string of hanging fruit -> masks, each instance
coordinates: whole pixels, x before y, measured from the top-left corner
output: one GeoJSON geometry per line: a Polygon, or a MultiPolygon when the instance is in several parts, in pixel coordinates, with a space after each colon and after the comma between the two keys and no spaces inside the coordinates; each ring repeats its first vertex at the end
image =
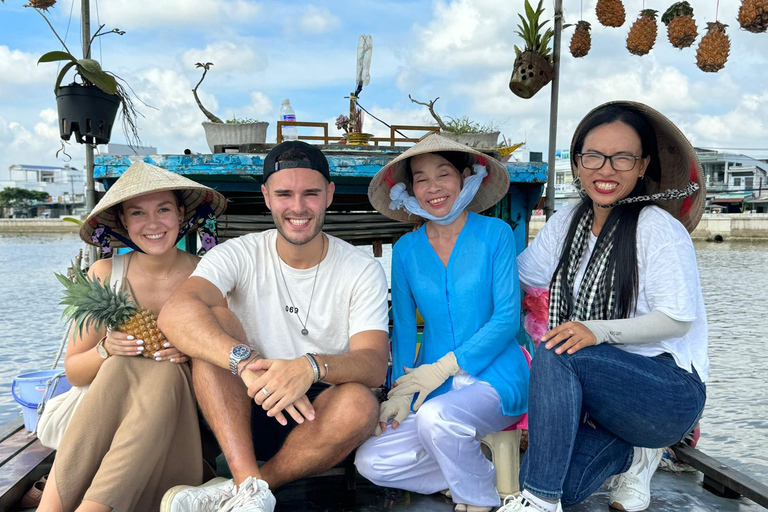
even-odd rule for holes
{"type": "MultiPolygon", "coordinates": [[[[716,72],[724,68],[730,52],[730,40],[725,30],[728,26],[718,21],[707,23],[707,33],[700,39],[696,54],[697,65],[703,72],[716,72]]],[[[693,16],[693,9],[688,1],[680,1],[671,5],[662,15],[661,20],[667,27],[667,36],[673,47],[683,49],[691,46],[698,36],[698,29],[693,16]]],[[[630,29],[626,41],[626,47],[630,53],[640,56],[648,54],[656,42],[658,29],[657,22],[658,11],[651,9],[642,9],[630,29]]],[[[742,0],[737,19],[741,28],[753,33],[762,33],[768,31],[768,0],[742,0]]],[[[621,27],[626,20],[626,12],[621,0],[597,0],[596,13],[599,22],[606,27],[621,27]]],[[[587,22],[582,20],[577,23],[570,45],[570,51],[573,57],[581,58],[587,55],[591,47],[591,25],[587,22]]]]}

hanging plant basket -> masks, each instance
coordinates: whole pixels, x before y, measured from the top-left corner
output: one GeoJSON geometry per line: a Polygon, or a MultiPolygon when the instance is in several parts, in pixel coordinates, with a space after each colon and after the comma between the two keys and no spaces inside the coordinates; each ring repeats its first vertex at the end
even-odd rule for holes
{"type": "Polygon", "coordinates": [[[76,143],[105,144],[109,142],[116,115],[121,101],[119,96],[107,94],[95,86],[89,86],[74,83],[70,85],[59,87],[56,94],[60,135],[63,140],[69,140],[74,132],[76,143]]]}
{"type": "Polygon", "coordinates": [[[532,97],[542,88],[554,78],[554,69],[549,60],[538,53],[531,51],[525,51],[516,58],[512,75],[509,84],[511,91],[519,97],[527,99],[532,97]]]}

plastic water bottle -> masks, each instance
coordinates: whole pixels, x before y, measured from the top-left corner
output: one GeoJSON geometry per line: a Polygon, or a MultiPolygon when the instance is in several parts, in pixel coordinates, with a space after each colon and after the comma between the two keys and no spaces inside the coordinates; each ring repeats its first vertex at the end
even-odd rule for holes
{"type": "MultiPolygon", "coordinates": [[[[295,110],[291,107],[289,99],[283,99],[280,114],[280,120],[284,122],[296,122],[295,110]]],[[[282,140],[298,140],[297,126],[284,126],[282,128],[282,140]]]]}

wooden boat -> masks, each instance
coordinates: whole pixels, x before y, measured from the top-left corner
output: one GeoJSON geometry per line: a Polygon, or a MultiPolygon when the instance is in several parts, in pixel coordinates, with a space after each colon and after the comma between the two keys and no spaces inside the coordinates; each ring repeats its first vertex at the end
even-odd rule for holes
{"type": "MultiPolygon", "coordinates": [[[[193,155],[161,155],[134,157],[104,156],[96,158],[94,177],[108,188],[134,161],[140,158],[215,188],[225,194],[230,202],[226,214],[219,221],[220,234],[225,239],[270,228],[274,225],[260,192],[263,161],[271,144],[231,148],[237,152],[193,155]]],[[[376,171],[407,148],[401,146],[327,145],[321,146],[328,158],[337,193],[326,217],[325,231],[356,245],[372,245],[375,255],[381,255],[382,245],[395,242],[400,236],[412,230],[412,226],[390,220],[374,211],[367,198],[368,184],[376,171]]],[[[696,468],[700,473],[671,474],[659,471],[652,481],[653,499],[649,511],[729,511],[752,512],[768,506],[768,487],[687,446],[676,448],[678,458],[696,468]]],[[[277,511],[356,510],[375,511],[384,510],[451,511],[453,505],[441,495],[426,496],[376,487],[353,473],[355,468],[348,466],[335,473],[346,473],[346,479],[331,476],[307,479],[286,486],[277,492],[277,511]]],[[[0,428],[0,512],[11,510],[33,482],[49,470],[54,453],[29,436],[19,421],[0,428]]],[[[531,210],[540,197],[547,176],[546,165],[541,163],[511,163],[506,163],[510,178],[510,189],[502,201],[486,213],[504,220],[512,226],[518,250],[525,247],[531,210]]],[[[570,511],[606,510],[608,502],[607,490],[603,489],[570,511]]],[[[229,477],[224,459],[220,457],[219,473],[229,477]]],[[[187,250],[195,250],[195,239],[191,236],[185,241],[187,250]]]]}

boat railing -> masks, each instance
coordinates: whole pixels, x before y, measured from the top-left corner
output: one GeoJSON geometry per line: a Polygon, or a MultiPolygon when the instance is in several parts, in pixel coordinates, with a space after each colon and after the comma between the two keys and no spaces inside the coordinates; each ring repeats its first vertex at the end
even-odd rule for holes
{"type": "MultiPolygon", "coordinates": [[[[375,146],[394,146],[398,143],[417,143],[431,133],[439,133],[440,129],[438,126],[420,125],[389,125],[390,133],[389,137],[372,137],[368,139],[375,146]],[[403,132],[421,132],[421,135],[410,137],[403,132]]],[[[298,135],[298,140],[315,141],[321,141],[326,145],[337,143],[340,137],[333,135],[329,135],[329,130],[328,123],[318,122],[311,122],[293,121],[291,122],[277,121],[277,143],[282,143],[282,130],[283,126],[299,127],[322,128],[323,135],[308,135],[302,134],[298,135]]]]}

